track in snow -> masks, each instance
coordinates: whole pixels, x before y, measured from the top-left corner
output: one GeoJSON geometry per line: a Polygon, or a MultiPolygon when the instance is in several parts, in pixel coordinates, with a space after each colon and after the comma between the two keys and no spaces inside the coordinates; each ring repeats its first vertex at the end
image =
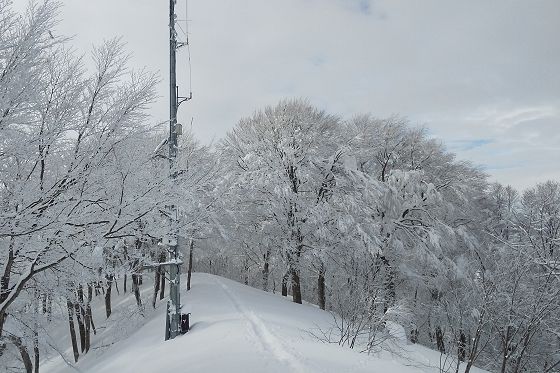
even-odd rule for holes
{"type": "Polygon", "coordinates": [[[235,308],[251,327],[253,333],[257,338],[264,350],[270,352],[275,359],[289,366],[293,372],[300,372],[302,373],[306,371],[300,363],[298,358],[287,350],[282,343],[280,339],[275,336],[266,326],[262,320],[252,311],[246,309],[241,302],[230,290],[226,284],[225,284],[217,278],[215,278],[216,282],[220,285],[227,297],[228,297],[235,308]]]}

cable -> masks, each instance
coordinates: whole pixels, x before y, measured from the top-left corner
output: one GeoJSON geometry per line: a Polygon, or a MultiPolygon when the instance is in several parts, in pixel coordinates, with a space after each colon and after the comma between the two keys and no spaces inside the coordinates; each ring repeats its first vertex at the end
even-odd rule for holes
{"type": "MultiPolygon", "coordinates": [[[[178,105],[188,100],[192,99],[192,70],[191,55],[188,30],[188,0],[185,0],[185,30],[179,22],[175,22],[186,37],[186,41],[179,43],[179,47],[182,47],[186,46],[187,50],[187,61],[188,75],[189,83],[188,81],[189,91],[189,95],[186,97],[181,97],[178,101],[178,105]]],[[[177,96],[179,99],[179,95],[177,92],[177,96]]]]}
{"type": "Polygon", "coordinates": [[[187,44],[188,63],[189,77],[189,92],[192,97],[192,72],[191,57],[190,46],[191,45],[187,44]]]}
{"type": "Polygon", "coordinates": [[[188,20],[189,22],[188,15],[188,0],[185,0],[185,15],[186,29],[187,43],[188,45],[188,20]]]}
{"type": "Polygon", "coordinates": [[[192,73],[191,56],[189,38],[189,28],[188,7],[188,0],[185,0],[185,18],[186,26],[185,24],[186,32],[186,42],[188,58],[189,81],[189,93],[192,98],[192,73]]]}

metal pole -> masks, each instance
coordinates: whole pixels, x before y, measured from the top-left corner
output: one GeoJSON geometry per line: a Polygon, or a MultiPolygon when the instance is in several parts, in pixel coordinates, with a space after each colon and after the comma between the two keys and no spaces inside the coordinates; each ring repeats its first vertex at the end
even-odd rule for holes
{"type": "MultiPolygon", "coordinates": [[[[169,265],[170,283],[170,299],[168,305],[168,310],[166,320],[166,325],[169,329],[166,333],[166,340],[175,338],[180,332],[180,316],[181,312],[180,297],[180,272],[178,224],[178,215],[177,206],[173,205],[170,209],[170,214],[172,217],[170,233],[168,242],[169,248],[169,257],[171,264],[169,265]]],[[[176,72],[176,57],[177,41],[175,27],[176,16],[175,13],[175,6],[176,0],[170,0],[169,6],[170,50],[170,107],[169,148],[170,176],[173,180],[175,177],[174,165],[177,157],[177,110],[178,106],[177,95],[176,72]]]]}
{"type": "Polygon", "coordinates": [[[169,38],[170,46],[170,119],[169,142],[169,155],[171,167],[173,166],[173,163],[177,154],[177,136],[176,132],[177,116],[177,95],[176,72],[176,61],[177,37],[175,27],[175,4],[176,0],[170,0],[169,24],[170,32],[170,40],[169,38]]]}

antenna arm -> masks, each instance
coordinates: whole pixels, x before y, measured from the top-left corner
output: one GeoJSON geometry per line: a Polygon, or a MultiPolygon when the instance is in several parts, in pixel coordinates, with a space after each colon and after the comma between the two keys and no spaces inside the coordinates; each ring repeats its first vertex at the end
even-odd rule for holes
{"type": "Polygon", "coordinates": [[[178,107],[184,102],[188,101],[192,99],[192,93],[191,91],[188,97],[178,97],[178,101],[177,104],[178,107]]]}

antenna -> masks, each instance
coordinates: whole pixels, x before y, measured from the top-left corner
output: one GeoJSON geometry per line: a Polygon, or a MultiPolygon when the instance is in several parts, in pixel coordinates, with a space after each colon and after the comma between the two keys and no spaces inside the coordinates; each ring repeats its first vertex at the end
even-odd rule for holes
{"type": "Polygon", "coordinates": [[[185,29],[178,23],[179,28],[183,33],[185,37],[185,41],[177,42],[177,49],[184,47],[186,47],[188,60],[187,64],[189,84],[189,92],[188,96],[179,96],[179,92],[177,87],[178,108],[183,102],[185,102],[192,99],[192,75],[191,54],[189,40],[189,30],[188,7],[188,0],[185,0],[185,20],[184,18],[185,25],[185,29]]]}
{"type": "MultiPolygon", "coordinates": [[[[155,263],[144,266],[148,268],[168,268],[169,273],[170,295],[167,305],[165,333],[165,340],[173,339],[180,334],[186,333],[189,329],[189,314],[181,314],[180,291],[180,277],[182,258],[179,248],[179,224],[180,216],[178,206],[170,203],[164,214],[170,219],[170,228],[166,237],[162,238],[161,245],[167,246],[168,256],[168,261],[163,263],[155,263]]],[[[180,172],[174,170],[178,151],[178,136],[182,135],[182,125],[177,122],[177,112],[180,104],[192,98],[192,92],[188,98],[179,98],[176,71],[176,52],[181,46],[189,44],[177,42],[177,33],[175,28],[177,21],[175,10],[176,0],[169,0],[169,60],[170,64],[169,99],[169,136],[159,144],[154,153],[155,157],[160,156],[159,151],[167,144],[169,154],[168,158],[170,171],[169,177],[174,181],[180,172]]]]}
{"type": "MultiPolygon", "coordinates": [[[[169,269],[170,281],[170,298],[167,305],[165,338],[166,340],[175,338],[181,331],[180,277],[180,266],[182,262],[180,257],[179,242],[179,214],[177,205],[170,205],[168,213],[171,221],[169,234],[163,242],[168,248],[169,259],[167,263],[169,269]]],[[[178,89],[176,79],[176,52],[178,47],[177,38],[177,33],[175,29],[176,21],[176,17],[175,10],[176,0],[169,0],[169,30],[170,72],[170,103],[169,136],[168,142],[169,148],[170,179],[176,179],[177,172],[174,170],[175,166],[178,149],[178,136],[181,132],[181,126],[177,124],[178,98],[178,89]]]]}

